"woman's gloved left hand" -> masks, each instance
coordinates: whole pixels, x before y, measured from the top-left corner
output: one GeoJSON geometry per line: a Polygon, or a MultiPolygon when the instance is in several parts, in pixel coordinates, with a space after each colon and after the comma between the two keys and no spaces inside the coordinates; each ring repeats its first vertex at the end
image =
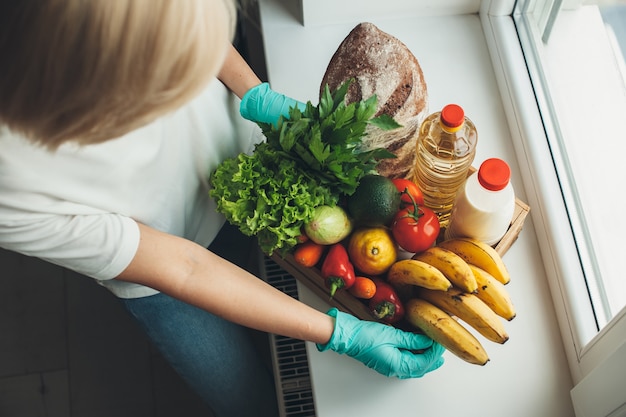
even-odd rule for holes
{"type": "Polygon", "coordinates": [[[334,308],[326,313],[335,318],[335,328],[330,340],[324,345],[317,344],[318,351],[332,350],[341,354],[345,354],[358,360],[367,366],[386,376],[394,376],[401,379],[412,378],[418,378],[440,367],[444,361],[442,356],[445,351],[443,347],[426,336],[403,331],[382,323],[360,320],[352,315],[341,312],[334,308]],[[413,353],[417,350],[423,353],[413,353]]]}
{"type": "Polygon", "coordinates": [[[262,83],[247,91],[242,98],[240,106],[240,112],[243,117],[249,120],[256,122],[270,123],[276,125],[281,115],[288,119],[290,107],[298,107],[302,112],[306,108],[306,104],[276,92],[271,89],[268,83],[262,83]]]}

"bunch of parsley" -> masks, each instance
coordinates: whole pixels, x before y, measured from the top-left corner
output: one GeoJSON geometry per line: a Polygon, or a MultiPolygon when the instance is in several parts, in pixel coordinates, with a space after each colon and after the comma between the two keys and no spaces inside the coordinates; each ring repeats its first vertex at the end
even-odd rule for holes
{"type": "Polygon", "coordinates": [[[290,109],[289,120],[281,117],[277,125],[258,123],[266,137],[266,142],[258,144],[251,155],[242,154],[222,162],[210,176],[211,189],[210,196],[216,201],[218,212],[222,213],[230,223],[237,226],[243,234],[257,237],[261,249],[268,254],[287,251],[297,244],[303,225],[312,218],[315,207],[322,205],[334,205],[344,196],[353,194],[362,176],[374,171],[379,160],[396,156],[385,149],[380,148],[365,150],[361,147],[367,124],[373,124],[385,130],[400,127],[392,118],[386,115],[374,117],[377,105],[376,96],[346,105],[344,98],[350,82],[345,82],[333,95],[326,85],[318,106],[313,106],[309,101],[303,113],[297,108],[290,109]]]}
{"type": "Polygon", "coordinates": [[[295,161],[335,194],[352,195],[360,180],[365,174],[373,172],[379,160],[385,158],[395,158],[394,154],[383,148],[364,150],[360,147],[368,124],[372,124],[384,130],[388,130],[400,127],[394,119],[385,114],[373,118],[377,110],[377,99],[376,95],[364,100],[345,105],[345,96],[352,80],[344,83],[333,95],[326,84],[318,106],[313,106],[309,101],[304,112],[296,108],[291,110],[289,120],[282,119],[276,126],[269,124],[260,124],[269,145],[278,152],[295,161]]]}

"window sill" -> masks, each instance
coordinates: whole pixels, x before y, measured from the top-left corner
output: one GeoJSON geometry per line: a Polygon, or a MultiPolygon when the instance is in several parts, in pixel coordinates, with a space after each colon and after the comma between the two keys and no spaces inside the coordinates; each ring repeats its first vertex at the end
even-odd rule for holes
{"type": "MultiPolygon", "coordinates": [[[[565,207],[563,196],[579,193],[584,202],[594,200],[587,210],[591,210],[594,222],[611,221],[606,208],[618,207],[616,185],[626,180],[623,172],[614,171],[612,180],[607,182],[605,174],[612,169],[607,162],[620,156],[618,151],[608,155],[603,154],[601,162],[595,167],[589,160],[590,152],[586,149],[591,139],[624,136],[612,134],[611,124],[599,122],[591,130],[583,125],[590,120],[601,120],[608,94],[614,94],[619,107],[612,109],[621,116],[626,113],[626,105],[623,90],[605,89],[609,77],[607,70],[617,68],[609,59],[613,56],[590,46],[589,39],[605,33],[597,18],[597,12],[585,7],[576,11],[568,11],[559,16],[549,45],[544,45],[522,25],[518,25],[519,37],[511,17],[482,15],[483,23],[519,163],[536,233],[572,375],[576,383],[583,379],[592,369],[608,357],[624,340],[625,315],[623,309],[603,332],[599,333],[582,266],[587,264],[592,253],[585,247],[590,241],[575,240],[567,214],[576,210],[583,212],[580,207],[565,207]],[[562,173],[564,169],[563,155],[548,146],[546,135],[567,135],[567,156],[573,161],[568,169],[576,167],[584,175],[579,184],[580,174],[575,178],[578,188],[573,188],[568,182],[561,186],[555,165],[562,173]],[[551,95],[534,94],[527,70],[535,82],[543,77],[531,63],[528,67],[519,42],[527,52],[538,45],[535,58],[540,58],[548,85],[565,93],[566,99],[552,102],[551,95]],[[537,103],[544,115],[553,110],[561,122],[560,128],[543,122],[537,103]],[[586,106],[577,106],[575,101],[585,96],[586,106]],[[590,79],[597,81],[592,88],[587,88],[585,82],[590,79]],[[587,181],[602,173],[604,181],[587,181]],[[571,71],[567,77],[559,73],[564,67],[571,71]],[[571,30],[566,38],[559,30],[567,31],[567,24],[571,30]],[[593,72],[604,72],[603,77],[592,77],[593,72]],[[594,59],[584,58],[585,53],[594,55],[594,59]],[[607,185],[610,189],[603,191],[600,185],[607,185]],[[579,248],[582,255],[579,262],[579,248]]],[[[601,243],[609,246],[608,251],[603,245],[601,253],[620,259],[612,252],[621,248],[611,238],[618,239],[623,233],[615,233],[618,226],[614,224],[599,226],[593,223],[595,233],[601,232],[601,243]]],[[[599,298],[597,287],[591,291],[596,302],[599,298]]],[[[609,76],[621,78],[618,70],[611,71],[609,76]]],[[[603,268],[608,267],[605,259],[599,260],[603,268]]],[[[619,162],[613,162],[614,167],[620,167],[619,162]]]]}

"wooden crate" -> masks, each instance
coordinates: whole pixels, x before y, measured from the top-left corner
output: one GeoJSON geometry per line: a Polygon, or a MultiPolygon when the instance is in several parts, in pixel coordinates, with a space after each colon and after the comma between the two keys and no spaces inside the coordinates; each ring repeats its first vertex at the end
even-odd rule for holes
{"type": "Polygon", "coordinates": [[[525,220],[531,208],[527,204],[516,198],[516,204],[512,221],[506,233],[498,243],[494,246],[497,252],[502,256],[505,254],[517,239],[522,229],[525,220]]]}
{"type": "MultiPolygon", "coordinates": [[[[271,258],[286,271],[292,275],[300,282],[305,285],[314,293],[333,306],[342,311],[350,313],[357,317],[366,320],[377,320],[369,311],[364,303],[360,300],[354,297],[346,291],[339,290],[332,299],[330,298],[329,289],[325,287],[324,280],[321,275],[321,271],[317,267],[311,268],[303,267],[296,262],[291,254],[284,256],[285,257],[275,254],[271,258]]],[[[521,200],[516,199],[516,205],[512,221],[507,232],[500,241],[494,247],[501,256],[505,254],[517,239],[521,230],[526,217],[530,210],[529,206],[521,200]]]]}

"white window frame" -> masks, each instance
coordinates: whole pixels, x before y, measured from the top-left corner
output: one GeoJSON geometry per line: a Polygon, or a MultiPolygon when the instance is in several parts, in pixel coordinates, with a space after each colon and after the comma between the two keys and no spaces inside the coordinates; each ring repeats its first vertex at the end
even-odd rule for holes
{"type": "MultiPolygon", "coordinates": [[[[551,99],[548,92],[534,90],[531,78],[537,82],[542,76],[535,63],[527,63],[521,47],[531,48],[541,44],[534,33],[524,33],[525,27],[516,28],[512,17],[513,1],[486,0],[481,5],[481,19],[509,124],[528,201],[532,208],[532,216],[567,356],[575,386],[571,393],[577,416],[626,416],[626,309],[621,310],[599,333],[581,264],[586,261],[579,257],[563,197],[572,191],[559,183],[555,166],[560,162],[558,154],[553,162],[546,135],[558,134],[550,123],[545,123],[539,108],[549,107],[551,99]]],[[[570,1],[561,7],[577,7],[576,1],[570,1]]],[[[543,15],[546,22],[550,19],[548,13],[543,15]]]]}

